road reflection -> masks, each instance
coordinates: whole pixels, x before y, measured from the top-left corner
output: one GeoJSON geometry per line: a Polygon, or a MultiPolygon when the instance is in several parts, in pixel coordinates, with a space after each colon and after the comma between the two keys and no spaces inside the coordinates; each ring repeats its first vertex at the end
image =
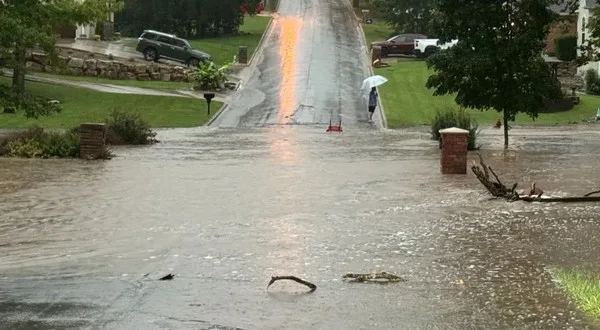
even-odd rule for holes
{"type": "Polygon", "coordinates": [[[296,89],[295,78],[297,70],[297,48],[299,32],[302,25],[302,19],[298,17],[281,17],[279,23],[281,40],[279,50],[279,54],[281,61],[281,78],[282,76],[280,95],[280,109],[278,112],[278,124],[288,123],[290,117],[294,112],[296,100],[296,89]]]}

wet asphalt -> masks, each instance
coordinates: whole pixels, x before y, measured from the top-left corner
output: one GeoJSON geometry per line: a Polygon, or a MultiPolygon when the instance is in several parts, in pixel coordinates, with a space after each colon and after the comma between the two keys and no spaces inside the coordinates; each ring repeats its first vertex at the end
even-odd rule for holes
{"type": "MultiPolygon", "coordinates": [[[[600,253],[599,206],[592,204],[525,204],[491,200],[474,176],[446,176],[439,173],[439,150],[425,128],[394,131],[374,129],[365,123],[366,115],[358,88],[366,71],[354,56],[340,61],[337,53],[360,55],[360,43],[352,12],[344,1],[282,0],[279,14],[258,65],[238,95],[246,95],[248,101],[236,100],[211,127],[159,130],[160,144],[150,147],[115,147],[116,158],[110,161],[46,160],[0,159],[0,329],[528,329],[593,329],[593,324],[582,315],[552,279],[551,272],[555,267],[582,267],[597,270],[600,253]],[[367,272],[384,270],[405,277],[407,282],[384,285],[344,283],[341,278],[346,272],[367,272]],[[296,275],[319,286],[313,294],[295,283],[278,282],[266,290],[271,275],[296,275]],[[324,126],[335,113],[347,123],[344,133],[324,133],[324,126]],[[337,46],[320,52],[312,51],[326,41],[337,46]],[[172,281],[156,281],[168,272],[176,275],[172,281]],[[311,112],[300,105],[315,105],[311,112]]],[[[486,160],[506,182],[519,181],[522,187],[534,179],[550,195],[575,195],[598,189],[597,170],[600,133],[595,126],[573,126],[568,128],[540,129],[516,128],[511,131],[511,151],[503,152],[501,131],[485,129],[480,139],[486,160]]]]}
{"type": "Polygon", "coordinates": [[[340,0],[331,1],[303,0],[301,1],[281,1],[278,12],[273,21],[271,30],[265,39],[262,52],[256,59],[256,66],[233,99],[229,103],[229,108],[211,125],[217,127],[258,127],[278,125],[323,125],[331,123],[351,127],[367,127],[367,114],[364,96],[367,91],[360,91],[362,80],[369,75],[364,45],[356,18],[348,1],[340,0]]]}

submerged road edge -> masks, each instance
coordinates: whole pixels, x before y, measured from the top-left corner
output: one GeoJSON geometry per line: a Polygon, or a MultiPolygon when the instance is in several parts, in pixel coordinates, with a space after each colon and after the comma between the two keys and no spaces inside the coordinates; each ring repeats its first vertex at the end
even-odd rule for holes
{"type": "Polygon", "coordinates": [[[223,104],[217,112],[203,125],[201,126],[205,126],[207,127],[211,125],[222,113],[223,111],[227,109],[229,105],[227,103],[223,103],[223,104]]]}
{"type": "MultiPolygon", "coordinates": [[[[256,56],[258,53],[263,51],[264,43],[267,35],[271,33],[272,26],[275,19],[273,12],[269,15],[271,18],[261,37],[257,46],[250,59],[244,69],[245,70],[251,69],[254,64],[256,56]]],[[[229,106],[228,102],[224,102],[222,106],[203,126],[207,127],[212,125],[229,106]]],[[[242,74],[243,77],[238,84],[234,92],[238,92],[244,82],[244,84],[248,80],[249,74],[244,75],[242,74]]],[[[278,3],[275,12],[277,11],[279,6],[279,1],[278,3]]]]}

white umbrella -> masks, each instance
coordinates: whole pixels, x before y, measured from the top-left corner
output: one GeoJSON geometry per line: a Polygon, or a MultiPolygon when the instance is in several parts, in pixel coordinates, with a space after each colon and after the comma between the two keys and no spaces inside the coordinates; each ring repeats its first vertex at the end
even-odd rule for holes
{"type": "Polygon", "coordinates": [[[380,75],[376,75],[367,78],[363,81],[361,89],[363,89],[375,87],[383,84],[387,82],[389,80],[388,79],[380,75]]]}

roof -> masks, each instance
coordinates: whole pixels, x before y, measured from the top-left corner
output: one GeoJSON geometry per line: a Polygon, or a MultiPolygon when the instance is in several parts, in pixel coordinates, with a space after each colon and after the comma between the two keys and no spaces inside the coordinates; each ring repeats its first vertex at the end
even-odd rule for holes
{"type": "Polygon", "coordinates": [[[568,10],[565,10],[565,6],[556,4],[554,4],[549,6],[549,9],[555,13],[560,14],[564,14],[568,13],[568,10]]]}

